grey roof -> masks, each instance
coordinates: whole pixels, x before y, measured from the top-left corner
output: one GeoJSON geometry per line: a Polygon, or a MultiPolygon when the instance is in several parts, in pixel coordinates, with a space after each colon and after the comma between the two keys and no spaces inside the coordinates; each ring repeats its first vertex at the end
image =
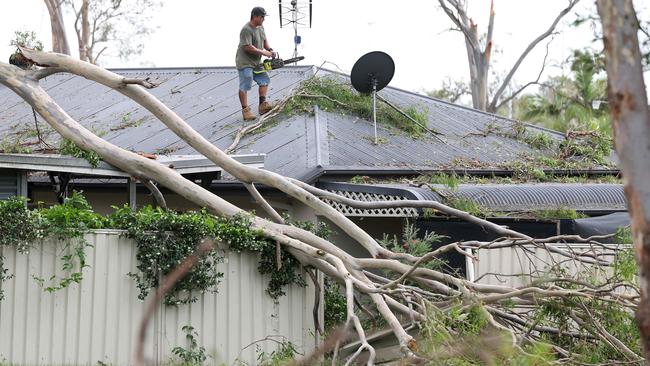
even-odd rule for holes
{"type": "Polygon", "coordinates": [[[600,212],[627,211],[627,203],[622,184],[567,184],[555,183],[533,184],[462,184],[455,190],[450,190],[442,186],[437,186],[435,192],[430,189],[400,184],[371,185],[329,182],[322,182],[317,185],[324,189],[357,199],[372,201],[381,196],[383,201],[389,197],[399,197],[399,199],[420,200],[429,200],[443,202],[449,198],[462,198],[470,200],[487,209],[499,212],[521,212],[563,208],[583,211],[600,212]]]}
{"type": "MultiPolygon", "coordinates": [[[[288,176],[306,179],[330,170],[361,172],[371,171],[412,172],[465,168],[464,163],[485,170],[501,169],[502,163],[519,159],[522,154],[541,153],[521,141],[496,134],[479,135],[492,125],[510,126],[514,121],[395,88],[387,87],[379,93],[396,105],[413,106],[428,113],[430,127],[445,134],[439,139],[431,135],[417,140],[380,126],[377,131],[386,143],[372,144],[373,127],[371,122],[348,115],[320,111],[289,117],[280,117],[281,121],[262,132],[244,137],[234,154],[266,154],[265,168],[288,176]]],[[[117,92],[77,76],[56,74],[48,77],[41,82],[44,88],[72,117],[114,144],[130,150],[158,154],[197,154],[194,150],[146,111],[117,92]]],[[[183,118],[196,130],[218,147],[224,149],[230,145],[238,128],[246,124],[242,119],[237,95],[238,77],[234,67],[211,67],[207,68],[146,69],[127,69],[114,71],[132,78],[146,78],[160,85],[150,91],[183,118]]],[[[0,135],[7,139],[19,139],[25,144],[36,142],[33,132],[34,121],[31,108],[10,90],[0,84],[0,135]]],[[[296,66],[274,70],[271,74],[270,96],[275,100],[286,97],[301,81],[316,73],[312,66],[296,66]]],[[[257,101],[257,92],[249,92],[249,102],[257,101]]],[[[333,72],[318,70],[319,73],[342,76],[333,72]]],[[[560,139],[563,135],[548,131],[554,138],[560,139]]],[[[39,116],[41,130],[46,125],[39,116]]],[[[532,130],[544,130],[529,125],[532,130]]],[[[52,133],[51,141],[58,139],[52,133]]]]}

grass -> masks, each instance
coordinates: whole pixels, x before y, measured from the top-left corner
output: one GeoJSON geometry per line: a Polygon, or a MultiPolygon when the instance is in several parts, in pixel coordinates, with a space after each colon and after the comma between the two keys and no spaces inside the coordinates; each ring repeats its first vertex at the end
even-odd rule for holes
{"type": "Polygon", "coordinates": [[[19,141],[13,141],[6,138],[2,138],[4,139],[0,143],[0,152],[5,153],[13,153],[28,154],[33,153],[31,149],[22,145],[19,141]]]}
{"type": "Polygon", "coordinates": [[[135,120],[131,118],[131,113],[127,113],[123,115],[121,119],[122,121],[119,125],[114,127],[109,130],[112,131],[116,131],[132,127],[138,127],[142,124],[143,120],[144,119],[139,119],[135,120]]]}
{"type": "Polygon", "coordinates": [[[431,184],[439,184],[444,186],[450,190],[455,191],[457,190],[459,186],[462,181],[460,177],[454,173],[450,174],[440,173],[435,174],[423,176],[425,182],[431,184]]]}
{"type": "Polygon", "coordinates": [[[447,199],[446,204],[454,208],[459,210],[464,211],[474,216],[481,217],[486,217],[492,215],[492,212],[488,209],[480,205],[474,201],[470,199],[461,197],[451,197],[447,199]]]}
{"type": "Polygon", "coordinates": [[[557,207],[559,208],[534,211],[531,212],[531,215],[536,218],[544,220],[565,219],[576,219],[589,217],[587,215],[580,213],[575,210],[565,207],[557,207]]]}

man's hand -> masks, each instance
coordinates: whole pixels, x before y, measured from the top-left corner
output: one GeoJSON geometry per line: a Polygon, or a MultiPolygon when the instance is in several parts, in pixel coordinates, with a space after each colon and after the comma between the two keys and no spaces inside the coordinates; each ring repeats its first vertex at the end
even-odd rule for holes
{"type": "Polygon", "coordinates": [[[274,58],[278,55],[273,51],[265,50],[261,50],[261,54],[264,56],[272,58],[274,58]]]}

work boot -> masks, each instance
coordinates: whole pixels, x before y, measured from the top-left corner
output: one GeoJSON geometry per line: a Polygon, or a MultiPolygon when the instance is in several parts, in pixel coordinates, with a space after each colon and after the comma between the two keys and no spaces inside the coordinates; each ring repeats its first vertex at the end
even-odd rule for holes
{"type": "Polygon", "coordinates": [[[259,105],[258,110],[260,115],[263,115],[269,112],[275,105],[272,104],[266,101],[265,101],[260,104],[259,105]]]}
{"type": "Polygon", "coordinates": [[[245,107],[247,108],[243,108],[242,111],[243,119],[246,121],[251,121],[256,119],[256,117],[254,113],[252,111],[250,107],[245,107]]]}

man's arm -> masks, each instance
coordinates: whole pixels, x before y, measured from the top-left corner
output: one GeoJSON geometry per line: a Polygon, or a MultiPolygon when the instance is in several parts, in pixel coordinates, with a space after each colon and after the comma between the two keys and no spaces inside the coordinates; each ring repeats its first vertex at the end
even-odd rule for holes
{"type": "MultiPolygon", "coordinates": [[[[244,51],[251,54],[255,55],[259,55],[269,57],[273,57],[274,52],[270,51],[266,49],[259,49],[254,46],[250,44],[243,46],[244,51]]],[[[264,48],[265,47],[266,48],[268,44],[265,40],[264,48]]]]}
{"type": "Polygon", "coordinates": [[[264,41],[264,49],[268,51],[272,52],[273,55],[270,57],[276,57],[275,53],[269,44],[268,40],[266,38],[264,41]]]}

